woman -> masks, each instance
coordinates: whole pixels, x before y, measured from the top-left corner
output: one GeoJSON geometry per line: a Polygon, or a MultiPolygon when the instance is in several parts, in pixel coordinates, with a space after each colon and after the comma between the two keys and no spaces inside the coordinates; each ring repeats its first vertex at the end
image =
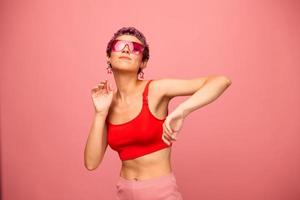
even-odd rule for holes
{"type": "Polygon", "coordinates": [[[123,27],[114,34],[107,47],[107,61],[109,65],[108,70],[113,72],[117,90],[113,90],[110,83],[106,80],[99,83],[91,90],[95,111],[94,120],[88,137],[85,149],[85,165],[88,170],[95,170],[101,162],[108,144],[114,150],[118,152],[122,165],[118,182],[116,186],[117,192],[117,199],[122,200],[128,199],[141,200],[182,200],[183,196],[178,188],[175,176],[172,170],[170,160],[172,144],[178,139],[177,134],[181,128],[185,117],[193,111],[215,100],[231,83],[226,76],[214,76],[202,77],[188,80],[167,78],[154,80],[146,80],[138,79],[138,75],[144,74],[141,70],[145,69],[149,56],[149,47],[143,34],[134,27],[123,27]],[[168,115],[168,105],[172,97],[192,95],[172,112],[168,115]]]}

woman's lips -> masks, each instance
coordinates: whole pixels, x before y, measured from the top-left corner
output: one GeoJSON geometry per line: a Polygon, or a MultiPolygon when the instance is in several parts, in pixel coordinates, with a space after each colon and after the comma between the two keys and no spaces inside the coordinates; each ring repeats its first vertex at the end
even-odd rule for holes
{"type": "Polygon", "coordinates": [[[121,59],[126,59],[131,60],[131,58],[129,57],[123,56],[118,57],[121,59]]]}

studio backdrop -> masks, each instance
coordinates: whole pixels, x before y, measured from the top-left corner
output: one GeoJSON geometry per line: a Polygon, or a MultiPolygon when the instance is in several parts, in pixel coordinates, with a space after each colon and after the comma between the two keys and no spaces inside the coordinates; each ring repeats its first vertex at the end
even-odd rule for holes
{"type": "MultiPolygon", "coordinates": [[[[90,171],[84,167],[84,149],[94,112],[90,91],[94,85],[107,78],[116,88],[112,74],[107,74],[105,54],[107,44],[114,32],[123,27],[133,26],[144,34],[149,44],[150,58],[144,73],[144,79],[175,78],[187,79],[218,74],[230,77],[232,84],[219,99],[192,113],[187,117],[172,150],[172,166],[179,187],[185,200],[294,200],[300,199],[300,96],[299,92],[300,80],[300,53],[299,26],[300,22],[299,1],[287,0],[257,0],[247,1],[233,0],[139,1],[135,0],[123,1],[91,1],[51,0],[33,1],[2,0],[0,4],[1,40],[1,73],[1,164],[1,200],[106,200],[115,198],[115,187],[121,165],[117,153],[108,147],[102,163],[97,169],[90,171]]],[[[188,96],[173,98],[168,108],[170,112],[188,96]]]]}

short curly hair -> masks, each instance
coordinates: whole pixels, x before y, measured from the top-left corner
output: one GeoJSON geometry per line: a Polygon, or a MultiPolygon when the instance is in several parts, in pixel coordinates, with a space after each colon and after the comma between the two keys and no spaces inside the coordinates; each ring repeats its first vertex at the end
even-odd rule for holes
{"type": "MultiPolygon", "coordinates": [[[[131,35],[136,37],[143,43],[144,47],[143,55],[142,60],[142,62],[147,61],[148,61],[150,56],[149,55],[149,46],[144,35],[139,30],[134,27],[123,27],[120,29],[115,33],[114,34],[110,41],[109,41],[107,45],[106,52],[107,56],[110,57],[111,55],[112,46],[112,42],[118,37],[122,35],[131,35]]],[[[139,74],[141,71],[141,67],[138,72],[139,74]]]]}

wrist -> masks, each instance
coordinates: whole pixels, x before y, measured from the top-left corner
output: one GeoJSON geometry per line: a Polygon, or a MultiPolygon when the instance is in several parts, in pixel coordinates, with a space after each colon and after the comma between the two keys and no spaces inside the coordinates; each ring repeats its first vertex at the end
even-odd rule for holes
{"type": "Polygon", "coordinates": [[[190,113],[188,109],[186,108],[185,107],[183,104],[180,104],[176,109],[177,112],[181,113],[181,114],[183,117],[184,118],[190,113]]]}
{"type": "Polygon", "coordinates": [[[106,111],[97,111],[93,114],[96,116],[107,116],[108,112],[106,111]]]}

